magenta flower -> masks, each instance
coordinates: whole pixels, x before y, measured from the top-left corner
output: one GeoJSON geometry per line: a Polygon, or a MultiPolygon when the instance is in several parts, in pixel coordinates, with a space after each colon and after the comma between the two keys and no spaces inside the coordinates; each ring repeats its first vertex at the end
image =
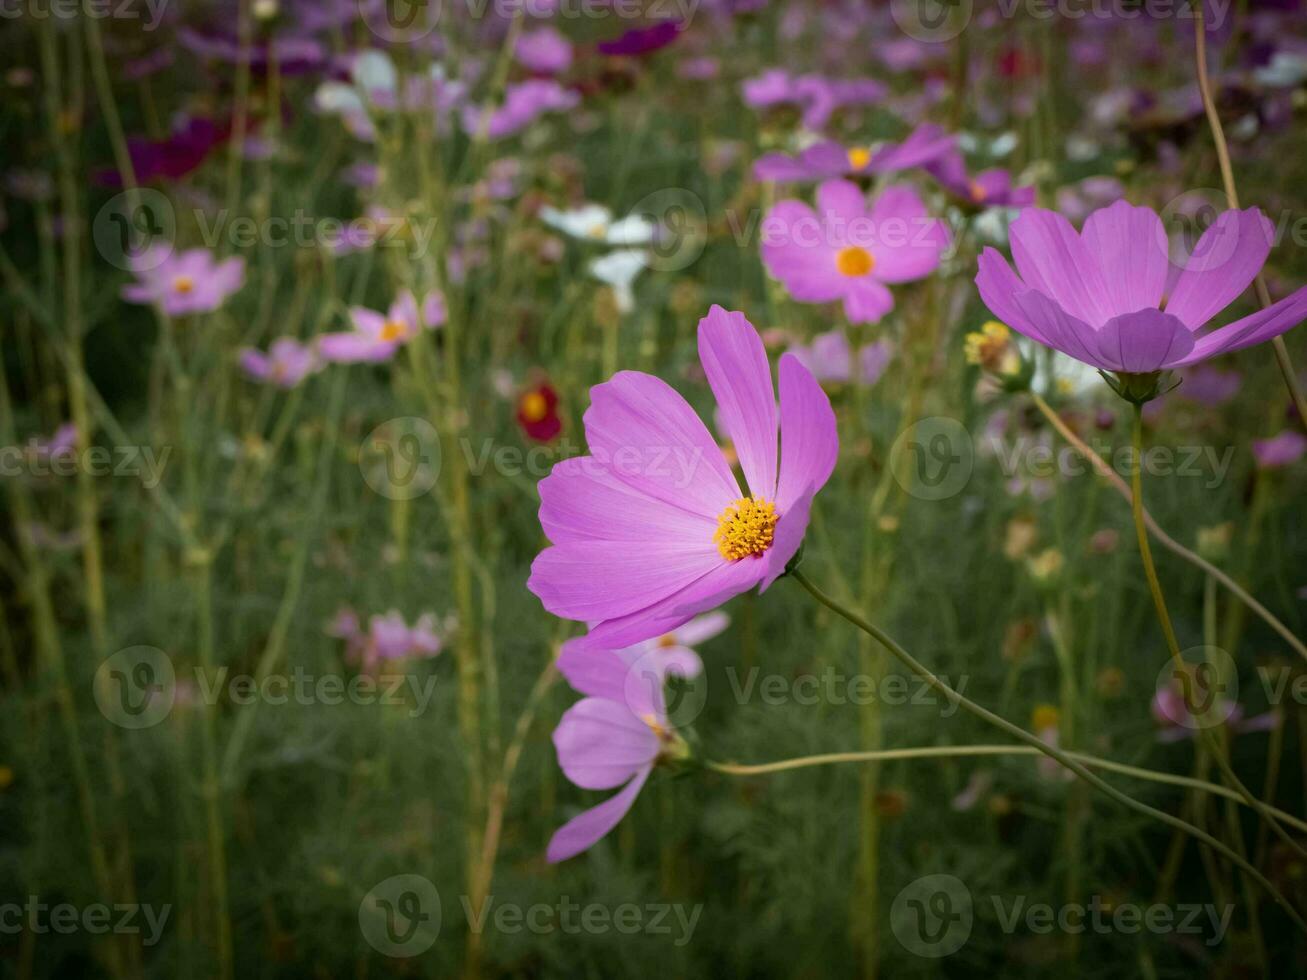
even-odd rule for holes
{"type": "Polygon", "coordinates": [[[818,212],[798,200],[781,200],[767,213],[762,226],[762,257],[769,274],[783,282],[793,299],[819,303],[841,300],[850,323],[875,323],[895,306],[887,285],[921,279],[937,268],[951,240],[946,224],[929,216],[916,191],[906,186],[890,186],[880,193],[869,211],[862,192],[851,181],[835,180],[822,183],[817,190],[818,212]]]}
{"type": "Polygon", "coordinates": [[[882,100],[888,91],[883,84],[873,79],[828,80],[819,75],[811,74],[795,77],[783,69],[770,69],[759,76],[745,81],[741,87],[745,103],[754,108],[770,108],[778,105],[791,104],[798,106],[802,112],[802,123],[805,128],[816,131],[824,127],[836,110],[846,105],[873,104],[882,100]]]}
{"type": "Polygon", "coordinates": [[[666,20],[649,27],[631,29],[614,39],[597,43],[597,49],[599,53],[611,56],[640,56],[654,52],[673,43],[682,31],[684,26],[678,21],[666,20]]]}
{"type": "Polygon", "coordinates": [[[364,671],[375,672],[382,662],[434,657],[442,651],[446,636],[454,629],[451,620],[439,624],[434,614],[425,612],[410,628],[400,612],[392,609],[384,615],[372,615],[368,621],[368,628],[364,631],[358,614],[348,606],[340,608],[326,627],[326,634],[346,640],[346,660],[360,665],[364,671]]]}
{"type": "Polygon", "coordinates": [[[1281,716],[1273,711],[1247,718],[1243,705],[1218,697],[1207,705],[1208,692],[1202,692],[1200,699],[1206,706],[1196,714],[1178,682],[1159,683],[1150,705],[1150,712],[1158,728],[1157,737],[1159,742],[1170,743],[1192,738],[1197,730],[1219,724],[1226,724],[1236,733],[1274,730],[1281,723],[1281,716]]]}
{"type": "Polygon", "coordinates": [[[1270,253],[1273,225],[1256,209],[1224,212],[1204,233],[1183,269],[1169,267],[1166,230],[1153,211],[1121,201],[1090,214],[1080,235],[1057,213],[1037,208],[1026,209],[1011,226],[1010,235],[1018,276],[995,249],[987,247],[980,258],[976,285],[993,314],[1024,335],[1098,369],[1127,376],[1117,384],[1145,375],[1135,389],[1119,388],[1132,398],[1145,400],[1155,394],[1155,372],[1192,364],[1271,339],[1290,329],[1307,316],[1307,287],[1270,307],[1200,336],[1198,332],[1245,291],[1270,253]]]}
{"type": "Polygon", "coordinates": [[[530,71],[545,74],[557,74],[565,71],[572,65],[573,51],[571,43],[555,27],[546,26],[524,32],[518,37],[514,50],[514,56],[518,62],[530,71]]]}
{"type": "Polygon", "coordinates": [[[462,119],[465,132],[471,136],[477,136],[484,130],[487,139],[499,139],[517,133],[546,112],[569,111],[580,103],[580,95],[551,79],[531,79],[507,87],[503,105],[495,110],[487,107],[464,106],[462,119]]]}
{"type": "Polygon", "coordinates": [[[1257,465],[1261,468],[1281,468],[1292,464],[1302,457],[1307,450],[1307,438],[1295,430],[1286,430],[1271,438],[1253,441],[1253,451],[1257,465]]]}
{"type": "Polygon", "coordinates": [[[968,173],[964,159],[958,151],[954,150],[942,154],[925,165],[925,169],[949,192],[973,207],[1028,207],[1035,202],[1035,190],[1033,186],[1013,187],[1011,172],[1003,168],[994,168],[979,172],[973,176],[968,173]]]}
{"type": "MultiPolygon", "coordinates": [[[[795,345],[788,350],[821,382],[847,383],[853,378],[854,360],[850,344],[843,330],[837,329],[816,336],[809,345],[795,345]]],[[[858,351],[857,366],[859,382],[870,385],[879,380],[892,355],[892,349],[888,341],[884,338],[864,346],[858,351]]]]}
{"type": "Polygon", "coordinates": [[[668,674],[692,678],[703,670],[698,656],[686,648],[649,651],[639,646],[614,652],[600,651],[583,652],[570,644],[557,659],[558,669],[577,692],[587,696],[565,712],[552,736],[560,766],[569,780],[583,789],[622,789],[616,795],[571,819],[555,832],[547,848],[547,860],[554,864],[587,850],[613,829],[629,810],[659,759],[684,758],[689,752],[669,721],[663,689],[668,674]]]}
{"type": "Polygon", "coordinates": [[[163,249],[157,248],[148,251],[131,263],[139,282],[123,287],[122,297],[130,302],[158,305],[169,317],[211,312],[219,308],[227,297],[240,289],[244,282],[244,260],[238,256],[217,262],[212,252],[199,248],[165,255],[163,249]]]}
{"type": "Polygon", "coordinates": [[[241,367],[251,379],[270,383],[283,388],[293,388],[322,365],[314,348],[289,337],[283,337],[273,342],[266,354],[253,348],[245,348],[240,352],[239,361],[241,367]]]}
{"type": "Polygon", "coordinates": [[[696,616],[757,585],[764,591],[782,573],[802,542],[812,499],[829,478],[839,449],[834,416],[825,393],[796,357],[785,355],[780,359],[779,455],[777,450],[778,416],[771,374],[762,340],[744,315],[715,306],[699,324],[700,359],[750,490],[747,497],[706,426],[680,395],[658,377],[624,370],[591,390],[592,404],[583,417],[590,455],[561,461],[539,486],[541,525],[552,544],[535,559],[528,586],[553,615],[591,623],[590,633],[568,645],[587,650],[615,650],[672,631],[696,616]]]}
{"type": "Polygon", "coordinates": [[[415,337],[421,328],[432,329],[443,324],[445,319],[443,297],[438,293],[429,294],[422,305],[420,317],[417,302],[412,293],[406,290],[398,295],[386,314],[362,307],[351,307],[350,314],[354,329],[350,331],[325,334],[318,339],[318,350],[324,360],[337,363],[380,362],[390,360],[399,349],[415,337]]]}
{"type": "Polygon", "coordinates": [[[904,170],[932,163],[954,148],[957,138],[932,124],[923,124],[900,143],[888,142],[876,148],[861,146],[846,147],[834,141],[821,141],[805,149],[796,158],[779,153],[767,154],[754,163],[754,176],[759,180],[782,181],[817,181],[839,177],[867,176],[904,170]]]}

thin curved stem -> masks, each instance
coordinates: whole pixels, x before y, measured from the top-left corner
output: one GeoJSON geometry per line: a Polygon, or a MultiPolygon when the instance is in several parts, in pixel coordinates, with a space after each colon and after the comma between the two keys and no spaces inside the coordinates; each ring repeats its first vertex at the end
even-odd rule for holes
{"type": "MultiPolygon", "coordinates": [[[[1212,134],[1226,196],[1230,208],[1238,209],[1240,205],[1228,148],[1212,92],[1207,61],[1207,48],[1203,2],[1193,2],[1195,39],[1195,61],[1198,84],[1206,117],[1212,134]]],[[[1300,387],[1289,352],[1282,336],[1272,338],[1272,346],[1280,369],[1299,416],[1299,424],[1307,427],[1307,401],[1300,387]]],[[[1263,308],[1271,306],[1272,301],[1264,279],[1259,272],[1254,281],[1259,301],[1263,308]]]]}
{"type": "MultiPolygon", "coordinates": [[[[1276,632],[1302,657],[1307,661],[1307,646],[1300,640],[1276,617],[1225,572],[1181,544],[1163,530],[1145,508],[1143,512],[1143,520],[1153,538],[1166,549],[1201,570],[1221,584],[1276,632]]],[[[1110,483],[1126,501],[1133,506],[1134,495],[1123,479],[1090,447],[1073,432],[1042,397],[1032,391],[1030,395],[1036,406],[1058,433],[1088,461],[1100,475],[1110,483]]]]}
{"type": "Polygon", "coordinates": [[[1037,737],[960,694],[918,661],[891,637],[855,612],[851,611],[823,592],[799,568],[790,573],[817,601],[871,636],[929,686],[958,706],[1014,738],[1055,760],[1095,788],[1135,812],[1152,817],[1174,828],[1182,830],[1213,849],[1247,873],[1263,887],[1285,911],[1299,929],[1307,934],[1307,923],[1272,883],[1250,863],[1224,843],[1205,831],[1169,813],[1138,801],[1103,780],[1059,748],[1045,743],[1037,737]]]}
{"type": "MultiPolygon", "coordinates": [[[[833,764],[871,762],[907,761],[918,759],[1003,756],[1037,756],[1043,753],[1030,746],[992,745],[933,746],[883,750],[818,754],[759,764],[740,764],[705,761],[705,766],[714,771],[733,776],[765,775],[833,764]]],[[[1196,778],[1141,768],[1079,752],[1066,752],[1069,757],[1092,769],[1099,769],[1148,781],[1200,791],[1246,804],[1240,794],[1230,788],[1196,778]]],[[[1271,808],[1278,817],[1307,834],[1307,822],[1282,810],[1271,808]]]]}
{"type": "MultiPolygon", "coordinates": [[[[1181,653],[1154,563],[1143,518],[1142,485],[1142,405],[1135,404],[1132,428],[1132,444],[1134,455],[1132,470],[1132,511],[1144,570],[1159,622],[1165,636],[1169,652],[1177,671],[1183,670],[1186,665],[1181,653]]],[[[1307,853],[1277,822],[1264,804],[1251,793],[1233,770],[1223,747],[1209,728],[1202,727],[1200,732],[1224,777],[1275,831],[1278,836],[1301,856],[1307,860],[1307,853]]]]}

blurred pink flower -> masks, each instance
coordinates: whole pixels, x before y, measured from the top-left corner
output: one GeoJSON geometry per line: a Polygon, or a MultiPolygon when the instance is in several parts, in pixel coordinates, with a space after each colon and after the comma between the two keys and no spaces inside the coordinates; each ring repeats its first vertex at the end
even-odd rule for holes
{"type": "Polygon", "coordinates": [[[211,312],[219,308],[228,297],[244,285],[244,260],[240,256],[218,261],[211,251],[200,248],[169,254],[161,259],[159,248],[149,250],[131,263],[139,282],[123,287],[122,297],[130,302],[158,305],[169,317],[211,312]]]}

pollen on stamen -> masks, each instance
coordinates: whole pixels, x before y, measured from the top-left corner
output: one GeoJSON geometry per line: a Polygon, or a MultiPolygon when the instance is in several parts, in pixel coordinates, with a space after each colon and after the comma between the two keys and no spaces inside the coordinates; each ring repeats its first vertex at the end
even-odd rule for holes
{"type": "Polygon", "coordinates": [[[847,157],[849,165],[852,170],[861,170],[869,164],[872,155],[870,149],[863,147],[852,147],[847,152],[847,157]]]}
{"type": "Polygon", "coordinates": [[[407,327],[403,322],[392,320],[388,320],[383,325],[380,335],[380,339],[384,341],[389,342],[401,339],[407,334],[407,327]]]}
{"type": "Polygon", "coordinates": [[[871,272],[875,264],[874,258],[868,250],[859,246],[847,246],[836,252],[835,263],[838,272],[845,276],[853,277],[864,276],[871,272]]]}
{"type": "Polygon", "coordinates": [[[756,497],[740,498],[723,510],[718,519],[719,523],[713,539],[721,555],[730,562],[762,554],[772,545],[778,516],[773,503],[756,497]]]}
{"type": "Polygon", "coordinates": [[[191,293],[194,289],[195,285],[194,281],[190,276],[184,275],[177,275],[172,282],[172,286],[175,292],[183,295],[191,293]]]}

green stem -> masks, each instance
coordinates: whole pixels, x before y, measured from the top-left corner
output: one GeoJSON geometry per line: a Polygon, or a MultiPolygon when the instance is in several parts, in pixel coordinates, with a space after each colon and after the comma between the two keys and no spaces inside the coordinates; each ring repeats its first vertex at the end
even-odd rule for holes
{"type": "Polygon", "coordinates": [[[1225,844],[1210,834],[1169,813],[1138,801],[1103,780],[1067,753],[1043,741],[960,694],[918,661],[891,637],[855,612],[845,608],[813,584],[800,568],[790,573],[816,600],[872,637],[929,686],[952,702],[980,719],[1056,761],[1107,796],[1137,813],[1152,817],[1174,828],[1183,830],[1215,850],[1253,877],[1281,906],[1299,929],[1307,934],[1307,923],[1264,875],[1225,844]]]}
{"type": "MultiPolygon", "coordinates": [[[[1142,405],[1135,404],[1132,432],[1133,462],[1132,468],[1132,509],[1142,561],[1155,608],[1176,671],[1184,671],[1186,664],[1181,653],[1153,560],[1143,517],[1142,486],[1142,405]]],[[[1208,727],[1200,725],[1200,735],[1205,740],[1225,778],[1274,830],[1281,839],[1307,861],[1307,852],[1285,832],[1263,803],[1251,793],[1233,770],[1223,746],[1208,727]]]]}
{"type": "MultiPolygon", "coordinates": [[[[995,744],[915,747],[909,748],[818,754],[759,764],[740,764],[705,761],[705,766],[711,770],[734,776],[767,775],[833,764],[875,762],[908,761],[920,759],[1009,756],[1037,756],[1044,753],[1032,747],[995,744]]],[[[1171,785],[1226,798],[1247,804],[1237,792],[1227,787],[1200,779],[1142,768],[1078,752],[1067,752],[1067,756],[1086,766],[1161,784],[1171,785]]],[[[1282,820],[1307,833],[1307,822],[1284,811],[1275,810],[1282,820]]]]}

